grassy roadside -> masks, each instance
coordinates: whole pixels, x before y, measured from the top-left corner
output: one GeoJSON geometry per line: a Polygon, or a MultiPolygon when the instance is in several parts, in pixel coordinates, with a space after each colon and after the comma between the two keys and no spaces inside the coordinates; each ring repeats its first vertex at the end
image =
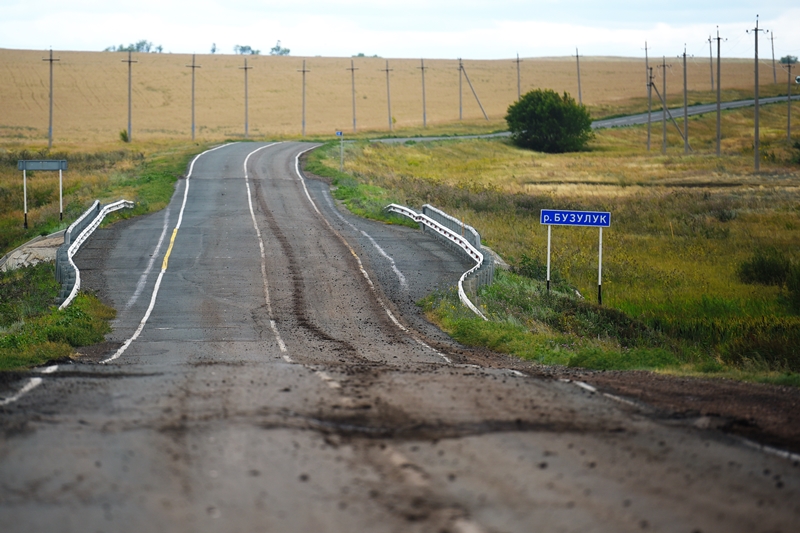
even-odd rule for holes
{"type": "MultiPolygon", "coordinates": [[[[96,199],[104,203],[123,198],[135,201],[135,209],[114,212],[105,223],[159,210],[168,204],[178,178],[185,173],[189,159],[205,148],[192,143],[151,143],[116,147],[68,148],[62,151],[0,149],[0,255],[36,236],[64,229],[96,199]],[[64,222],[58,220],[58,178],[56,173],[29,173],[29,230],[22,229],[22,200],[16,163],[18,159],[67,159],[69,170],[64,173],[64,222]]],[[[56,284],[52,262],[0,274],[0,370],[19,370],[70,357],[75,348],[101,342],[110,329],[110,321],[116,313],[89,293],[80,293],[71,306],[64,310],[58,310],[54,303],[60,287],[56,284]]]]}
{"type": "MultiPolygon", "coordinates": [[[[785,141],[786,106],[762,107],[762,173],[752,173],[752,108],[723,114],[723,158],[713,156],[715,115],[690,118],[693,154],[683,156],[681,138],[669,131],[667,156],[658,153],[660,137],[650,154],[644,149],[645,127],[599,131],[589,150],[578,154],[548,155],[519,150],[503,140],[477,140],[391,145],[356,143],[346,147],[345,175],[337,178],[359,191],[361,205],[389,200],[417,207],[429,201],[479,228],[486,242],[513,265],[516,273],[500,274],[497,284],[479,293],[480,304],[493,319],[488,324],[465,313],[453,294],[436,294],[422,303],[432,319],[462,342],[489,347],[545,363],[600,369],[642,368],[686,374],[698,373],[798,385],[800,381],[800,317],[788,284],[744,281],[738,272],[762,248],[780,249],[785,264],[800,264],[798,165],[800,152],[785,141]],[[560,298],[541,297],[541,272],[525,272],[525,262],[543,265],[547,232],[537,222],[541,207],[612,211],[612,229],[604,234],[604,308],[591,304],[597,289],[597,231],[580,228],[554,231],[553,263],[568,287],[590,296],[584,301],[565,288],[560,298]]],[[[315,152],[315,165],[339,168],[338,146],[332,144],[315,152]]]]}

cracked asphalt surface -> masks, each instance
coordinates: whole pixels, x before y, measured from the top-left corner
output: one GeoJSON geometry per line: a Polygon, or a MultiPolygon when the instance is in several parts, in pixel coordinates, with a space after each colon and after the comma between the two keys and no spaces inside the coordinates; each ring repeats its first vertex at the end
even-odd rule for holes
{"type": "Polygon", "coordinates": [[[677,532],[796,531],[800,518],[800,464],[745,446],[740,439],[709,428],[710,422],[671,419],[565,382],[540,377],[531,366],[504,356],[461,347],[424,320],[414,302],[435,288],[453,284],[468,265],[419,231],[360,220],[338,210],[323,181],[301,179],[295,172],[295,157],[313,145],[239,143],[199,156],[190,179],[180,180],[170,207],[159,213],[123,222],[96,233],[76,258],[85,283],[119,311],[112,335],[78,362],[46,375],[43,384],[0,412],[0,531],[377,531],[382,532],[673,531],[677,532]],[[99,365],[134,335],[146,315],[149,320],[118,359],[99,365]],[[150,314],[151,298],[166,251],[170,258],[150,314]]]}

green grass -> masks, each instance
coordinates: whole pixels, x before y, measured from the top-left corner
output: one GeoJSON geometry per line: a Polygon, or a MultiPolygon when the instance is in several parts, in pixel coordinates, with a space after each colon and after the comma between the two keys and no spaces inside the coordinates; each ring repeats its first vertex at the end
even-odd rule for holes
{"type": "MultiPolygon", "coordinates": [[[[673,372],[715,374],[756,381],[795,384],[800,367],[800,317],[790,283],[763,285],[745,282],[738,273],[759,246],[782,250],[790,264],[800,264],[800,193],[796,190],[798,149],[785,141],[786,106],[762,107],[762,173],[753,173],[752,108],[723,113],[723,158],[714,157],[715,115],[690,118],[690,134],[695,153],[682,155],[682,141],[673,131],[668,134],[668,155],[660,155],[660,135],[649,154],[645,149],[646,127],[601,130],[585,152],[549,155],[518,149],[505,140],[461,140],[387,145],[355,143],[345,146],[345,174],[336,179],[358,189],[367,202],[387,199],[413,207],[431,202],[479,229],[485,242],[519,270],[526,259],[533,266],[544,264],[547,232],[538,222],[540,208],[612,211],[612,227],[604,233],[603,308],[569,296],[542,301],[535,288],[508,275],[498,277],[498,283],[480,293],[479,301],[492,318],[491,324],[475,318],[452,295],[438,295],[424,304],[431,318],[461,342],[484,346],[544,363],[603,369],[647,368],[673,372]]],[[[562,282],[594,300],[597,289],[597,229],[555,227],[552,260],[562,282]]],[[[338,146],[328,145],[315,152],[317,165],[339,168],[338,146]]]]}
{"type": "Polygon", "coordinates": [[[54,279],[53,264],[41,263],[34,266],[0,274],[0,348],[0,371],[25,369],[68,357],[74,352],[74,348],[101,342],[110,330],[109,322],[115,315],[115,311],[101,303],[96,297],[81,292],[70,307],[59,311],[54,302],[60,288],[54,279]]]}

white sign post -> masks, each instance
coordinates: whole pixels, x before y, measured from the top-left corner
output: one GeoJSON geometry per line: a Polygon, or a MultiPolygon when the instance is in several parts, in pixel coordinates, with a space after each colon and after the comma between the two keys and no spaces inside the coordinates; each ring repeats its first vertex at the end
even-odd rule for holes
{"type": "Polygon", "coordinates": [[[340,138],[340,172],[343,172],[343,131],[336,131],[336,135],[340,138]]]}
{"type": "Polygon", "coordinates": [[[610,227],[610,212],[575,211],[567,210],[548,210],[542,209],[540,215],[540,223],[548,226],[547,261],[547,290],[550,291],[551,257],[551,233],[552,225],[558,225],[592,227],[599,227],[599,232],[598,279],[598,304],[602,306],[602,245],[603,227],[610,227]]]}

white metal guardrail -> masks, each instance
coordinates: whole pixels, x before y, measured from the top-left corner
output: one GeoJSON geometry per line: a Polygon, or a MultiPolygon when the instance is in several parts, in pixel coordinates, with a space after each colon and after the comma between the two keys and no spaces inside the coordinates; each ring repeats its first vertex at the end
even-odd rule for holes
{"type": "Polygon", "coordinates": [[[441,224],[424,214],[419,213],[407,207],[396,204],[389,204],[385,209],[409,218],[425,227],[456,245],[465,253],[476,262],[476,265],[462,275],[458,283],[458,292],[460,301],[476,314],[485,320],[488,320],[484,314],[473,304],[467,296],[463,286],[465,280],[482,266],[484,259],[483,253],[475,248],[468,239],[441,224]]]}
{"type": "Polygon", "coordinates": [[[65,234],[66,257],[68,273],[65,277],[62,273],[62,285],[71,285],[70,292],[58,308],[63,309],[70,305],[80,290],[80,272],[73,261],[73,257],[84,243],[99,226],[109,213],[125,208],[134,208],[134,203],[127,200],[120,200],[100,208],[99,200],[95,202],[83,215],[70,226],[65,234]]]}

